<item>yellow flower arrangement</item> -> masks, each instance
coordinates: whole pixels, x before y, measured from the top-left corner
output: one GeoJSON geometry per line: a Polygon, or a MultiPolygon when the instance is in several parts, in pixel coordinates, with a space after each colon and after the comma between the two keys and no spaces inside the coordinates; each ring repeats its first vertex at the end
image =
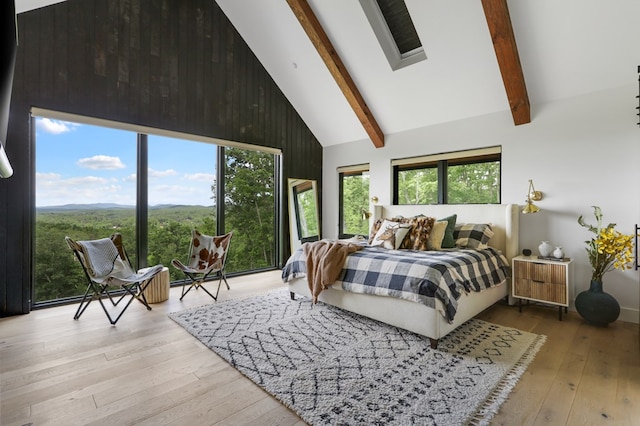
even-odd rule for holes
{"type": "Polygon", "coordinates": [[[592,280],[601,282],[602,278],[605,273],[615,269],[625,270],[631,268],[631,263],[633,260],[633,235],[625,235],[614,229],[617,224],[611,223],[602,228],[602,214],[601,209],[597,206],[593,206],[595,215],[597,222],[597,226],[593,226],[585,223],[582,214],[578,219],[578,223],[582,226],[587,228],[597,236],[590,240],[584,241],[587,245],[586,249],[592,269],[592,280]]]}

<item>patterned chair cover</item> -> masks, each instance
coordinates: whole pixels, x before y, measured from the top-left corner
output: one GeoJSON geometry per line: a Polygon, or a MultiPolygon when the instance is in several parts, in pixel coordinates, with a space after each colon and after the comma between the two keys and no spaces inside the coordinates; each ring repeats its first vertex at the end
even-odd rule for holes
{"type": "Polygon", "coordinates": [[[177,269],[183,272],[186,277],[185,283],[183,284],[181,300],[192,288],[201,288],[215,300],[217,299],[222,281],[224,281],[228,289],[230,289],[224,270],[228,251],[233,233],[231,232],[223,235],[215,236],[210,236],[193,229],[189,252],[189,256],[186,265],[178,259],[173,259],[171,263],[177,269]],[[211,293],[202,285],[210,275],[214,275],[219,278],[217,291],[215,295],[211,293]],[[185,289],[188,283],[188,287],[185,291],[185,289]]]}

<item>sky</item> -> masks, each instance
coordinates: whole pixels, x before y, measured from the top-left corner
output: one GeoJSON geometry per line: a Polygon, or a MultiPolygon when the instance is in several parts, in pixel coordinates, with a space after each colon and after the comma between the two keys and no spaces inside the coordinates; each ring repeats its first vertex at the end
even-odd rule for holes
{"type": "MultiPolygon", "coordinates": [[[[72,204],[113,203],[134,206],[136,202],[136,174],[137,136],[134,132],[37,117],[36,122],[36,207],[72,204]]],[[[213,205],[211,186],[215,179],[216,157],[216,145],[200,142],[148,135],[148,167],[149,205],[170,204],[213,205]]]]}

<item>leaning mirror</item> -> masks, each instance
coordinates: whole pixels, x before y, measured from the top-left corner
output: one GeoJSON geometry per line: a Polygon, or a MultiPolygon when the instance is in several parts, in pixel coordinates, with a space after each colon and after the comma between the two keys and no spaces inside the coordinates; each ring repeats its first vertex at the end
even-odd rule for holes
{"type": "Polygon", "coordinates": [[[317,186],[315,180],[289,178],[288,180],[290,231],[291,241],[291,251],[293,252],[305,242],[312,241],[318,241],[320,238],[320,230],[317,191],[317,186]]]}

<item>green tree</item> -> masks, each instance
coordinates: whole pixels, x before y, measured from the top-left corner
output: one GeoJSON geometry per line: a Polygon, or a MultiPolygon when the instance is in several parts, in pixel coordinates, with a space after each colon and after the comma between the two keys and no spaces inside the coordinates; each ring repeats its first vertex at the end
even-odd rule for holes
{"type": "MultiPolygon", "coordinates": [[[[478,163],[455,165],[448,165],[446,169],[447,173],[447,203],[452,204],[475,204],[500,203],[500,161],[478,163]]],[[[399,170],[398,175],[398,204],[438,204],[438,175],[436,166],[426,168],[399,170]]]]}
{"type": "Polygon", "coordinates": [[[448,202],[451,204],[471,204],[500,203],[500,167],[499,162],[486,162],[451,166],[447,167],[448,175],[448,202]]]}
{"type": "Polygon", "coordinates": [[[301,224],[303,237],[310,236],[315,236],[319,235],[319,226],[317,212],[316,196],[314,190],[307,190],[297,194],[297,199],[301,212],[301,224]]]}
{"type": "MultiPolygon", "coordinates": [[[[256,269],[273,266],[275,262],[275,200],[274,155],[266,153],[235,148],[225,148],[225,184],[224,188],[225,232],[233,231],[234,235],[231,244],[226,267],[228,272],[256,269]]],[[[216,183],[211,188],[216,195],[216,183]]]]}
{"type": "Polygon", "coordinates": [[[398,172],[398,204],[436,204],[438,201],[437,168],[424,168],[422,169],[405,170],[398,172]]]}
{"type": "Polygon", "coordinates": [[[369,223],[368,219],[363,218],[363,209],[367,210],[369,206],[369,173],[359,173],[351,175],[344,175],[342,179],[343,201],[343,222],[342,226],[343,234],[352,235],[362,235],[367,236],[369,233],[369,223]]]}
{"type": "MultiPolygon", "coordinates": [[[[35,286],[34,291],[35,302],[41,302],[83,295],[87,285],[87,279],[80,264],[71,250],[66,245],[64,237],[68,236],[77,241],[98,239],[108,237],[115,232],[121,232],[126,246],[129,241],[128,248],[135,240],[135,222],[133,209],[97,209],[89,210],[37,212],[36,217],[35,266],[34,280],[35,286]]],[[[135,252],[128,251],[129,255],[135,266],[135,252]]]]}

